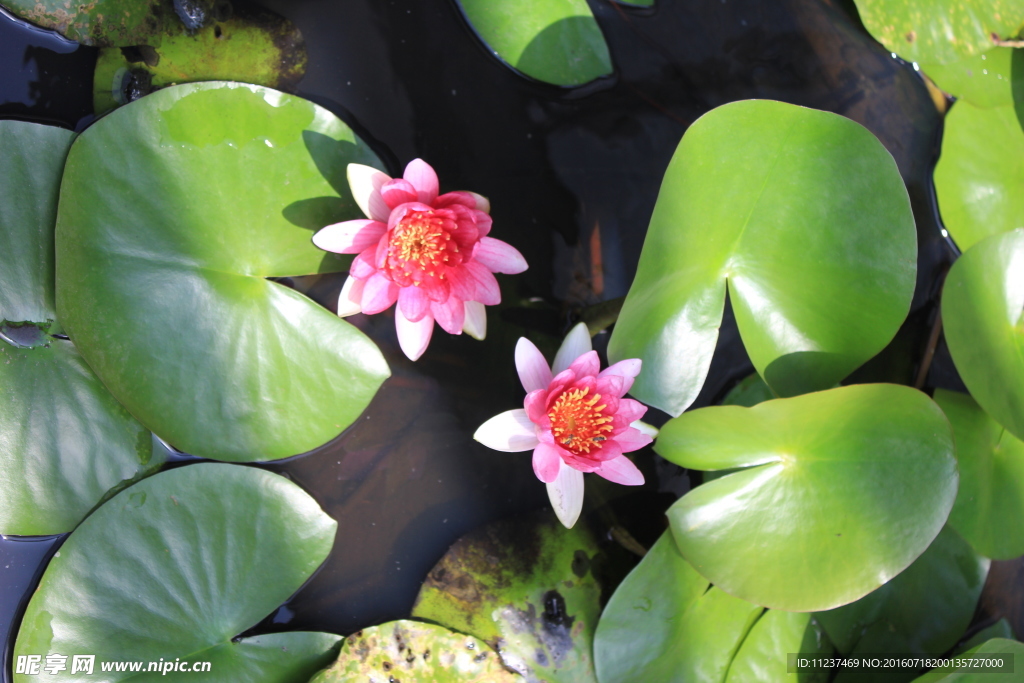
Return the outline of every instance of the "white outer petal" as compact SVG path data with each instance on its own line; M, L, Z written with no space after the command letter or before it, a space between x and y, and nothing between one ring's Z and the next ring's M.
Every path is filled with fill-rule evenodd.
M345 317L356 314L361 313L361 301L363 289L365 281L349 276L344 283L339 296L337 313L339 317Z
M660 430L652 425L651 425L640 420L636 420L630 424L630 427L637 429L641 433L650 437L653 439L657 437Z
M579 357L592 350L591 338L586 324L581 322L574 326L564 340L555 357L552 367L552 375L557 375L565 370Z
M412 361L418 360L426 350L431 339L434 325L434 318L428 311L421 320L414 322L409 320L397 306L395 312L396 331L400 347L405 355Z
M572 528L578 519L582 510L584 491L583 473L574 469L562 461L560 467L558 475L554 482L546 484L548 495L555 512L558 518L566 528Z
M371 195L375 192L379 193L380 187L392 178L378 169L366 165L351 163L347 167L347 178L354 199L366 217L387 223L388 217L387 213L382 217L372 215L370 201Z
M474 434L473 438L487 447L504 452L519 452L534 449L539 443L535 428L524 409L514 409L502 413L493 417L481 425Z
M465 316L463 328L464 332L475 339L480 340L485 340L487 328L486 309L483 303L472 301L467 301L464 303L465 309Z

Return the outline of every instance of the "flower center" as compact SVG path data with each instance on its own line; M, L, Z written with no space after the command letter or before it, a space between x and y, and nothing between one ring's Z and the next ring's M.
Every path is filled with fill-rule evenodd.
M603 413L607 404L600 404L601 394L589 395L590 388L575 388L563 392L556 400L548 413L555 439L562 447L576 455L588 454L592 449L599 450L613 428L612 417Z
M411 211L395 227L389 239L387 267L393 272L398 271L418 285L426 277L446 278L442 267L448 263L452 251L457 252L457 245L450 244L451 236L445 225L451 222L431 211Z

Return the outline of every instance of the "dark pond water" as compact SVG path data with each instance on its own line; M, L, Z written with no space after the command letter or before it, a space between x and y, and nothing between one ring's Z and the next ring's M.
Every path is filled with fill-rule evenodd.
M930 180L942 124L936 104L913 67L893 58L863 31L849 3L817 0L660 0L654 10L590 0L610 45L617 73L577 91L529 81L515 74L483 48L451 0L269 0L262 4L297 23L305 36L311 61L297 93L334 111L372 143L394 173L415 156L436 166L444 189L471 189L491 197L496 235L521 249L532 267L522 276L502 279L504 306L490 317L488 344L438 333L424 359L414 365L399 353L391 315L350 318L381 346L394 372L361 419L340 438L310 454L268 466L304 486L340 524L335 549L322 570L285 606L256 630L305 629L342 633L407 615L423 577L454 540L477 526L547 505L544 489L533 477L528 454L498 454L472 442L471 433L486 419L523 401L511 358L516 338L527 333L550 350L583 308L627 293L664 169L687 125L715 106L739 99L768 98L833 111L866 125L893 154L910 191L919 231L919 281L911 316L891 346L855 375L854 380L913 383L928 344L941 280L955 254L939 226ZM81 127L90 121L94 52L0 16L0 115ZM642 542L650 544L662 525L662 511L689 485L683 473L646 452L637 459L649 480L643 490L613 489L612 512ZM8 634L55 541L0 540L1 626ZM752 369L728 314L707 384L695 406L708 405ZM940 343L924 385L960 388L959 379ZM303 279L295 285L327 306L337 297L341 277ZM988 588L979 619L990 619L1007 605L998 582ZM993 575L1012 582L1013 568L1008 564ZM607 489L588 491L588 505Z

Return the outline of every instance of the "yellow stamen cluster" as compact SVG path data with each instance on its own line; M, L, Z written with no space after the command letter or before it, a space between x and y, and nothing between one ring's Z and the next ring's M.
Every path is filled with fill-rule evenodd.
M408 216L397 225L390 239L391 255L399 264L406 276L414 278L414 285L420 285L416 270L421 271L427 275L444 279L445 275L441 267L449 261L449 244L451 236L442 226L440 219L431 217L432 212L417 212ZM456 253L457 245L451 245Z
M577 455L589 454L592 448L597 449L614 427L610 424L614 417L603 414L606 404L598 404L602 396L596 393L588 397L589 388L575 388L564 392L558 397L548 413L556 441L564 448Z

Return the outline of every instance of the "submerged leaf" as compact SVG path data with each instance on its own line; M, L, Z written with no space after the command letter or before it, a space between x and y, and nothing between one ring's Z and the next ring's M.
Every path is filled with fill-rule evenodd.
M68 38L85 45L106 46L124 46L145 44L149 37L173 28L184 29L186 25L175 10L175 5L194 6L205 15L203 5L212 3L194 0L90 0L86 2L71 2L67 0L4 0L3 4L18 16L42 27L54 30Z
M841 116L773 101L743 101L722 106L705 115L688 129L667 170L644 245L638 269L607 349L610 361L640 357L645 368L630 392L639 399L677 416L695 400L708 374L722 319L727 289L743 342L756 369L776 393L785 397L832 386L889 343L907 314L916 283L916 234L908 196L893 158L867 129Z
M291 22L273 13L260 9L238 8L229 19L212 23L196 31L185 31L179 27L147 38L145 45L122 48L100 49L94 77L94 108L99 114L134 99L132 89L146 83L145 92L134 93L138 96L173 84L218 80L246 82L292 92L306 72L307 55L302 35Z
M244 681L283 683L305 679L330 661L341 638L327 633L278 633L234 640L270 613L300 587L329 554L337 526L304 491L284 478L255 468L208 463L174 469L151 477L118 494L87 518L66 540L48 566L26 610L15 646L16 655L43 653L90 653L101 663L122 660L211 662L210 672L196 678L217 683ZM105 681L139 680L139 673L104 673ZM68 681L67 672L50 675L44 672L32 680ZM150 673L140 680L164 680L161 673ZM89 681L93 677L82 674L73 680Z
M372 152L336 117L311 102L260 87L240 84L204 83L170 87L112 112L85 131L70 149L57 224L58 310L74 342L111 392L151 430L182 451L211 458L235 461L269 460L306 452L334 438L358 417L390 372L380 352L364 334L300 294L266 278L343 270L346 262L313 246L303 207L317 197L335 201L335 221L360 214L343 178L347 162L378 163Z
M692 490L668 510L672 530L683 556L718 588L750 602L789 611L825 610L858 599L897 575L924 551L940 531L953 504L957 489L957 469L950 426L939 408L925 394L901 385L853 385L788 399L769 400L754 407L716 406L690 412L665 424L654 447L660 455L684 467L703 470L745 468Z
M476 638L451 631L441 626L408 620L402 620L364 629L347 638L337 659L330 667L316 674L309 683L346 683L357 680L369 683L512 683L521 679L503 668L497 654Z
M481 638L498 651L505 666L522 674L527 682L585 683L595 681L592 657L593 634L600 612L601 585L593 570L603 557L594 537L583 522L567 530L548 511L541 517L496 523L460 538L431 571L419 593L411 615Z

